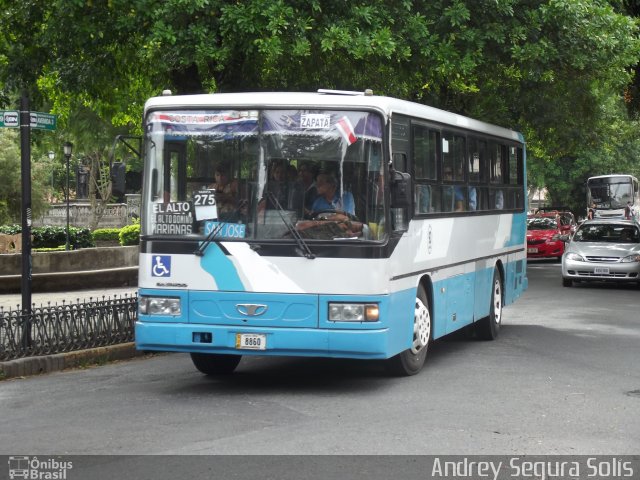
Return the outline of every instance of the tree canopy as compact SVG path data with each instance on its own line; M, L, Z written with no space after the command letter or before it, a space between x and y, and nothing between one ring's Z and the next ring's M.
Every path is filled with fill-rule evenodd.
M33 105L60 114L60 125L66 136L84 136L81 148L95 151L113 132L139 133L144 100L168 87L176 93L245 91L338 89L356 90L373 89L375 93L405 98L522 131L528 143L529 181L532 186L549 188L553 202L582 206L586 199L580 189L588 175L618 171L639 173L635 154L640 148L636 137L638 101L635 74L640 56L640 41L635 2L618 0L415 0L348 2L340 0L163 0L27 0L20 2L0 1L0 101L7 107L23 89L30 93ZM88 130L84 121L90 115L100 127ZM94 142L87 138L87 131L94 133Z

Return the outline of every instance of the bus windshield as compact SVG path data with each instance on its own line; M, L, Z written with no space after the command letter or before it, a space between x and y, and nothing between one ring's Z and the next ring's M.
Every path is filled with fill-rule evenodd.
M326 110L272 110L244 109L206 110L152 110L147 116L145 126L145 161L146 167L142 234L150 236L191 237L200 238L208 235L225 240L282 240L298 236L306 240L382 240L384 236L384 171L382 157L382 118L374 112Z
M588 191L590 198L589 205L594 205L598 209L619 209L624 207L629 201L633 202L634 197L632 183L630 178L622 177L606 177L604 178L598 178L590 179L588 183Z

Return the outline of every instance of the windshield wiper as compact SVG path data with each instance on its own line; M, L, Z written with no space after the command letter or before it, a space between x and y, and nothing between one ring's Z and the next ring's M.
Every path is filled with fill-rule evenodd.
M197 256L204 256L205 250L215 238L224 226L224 222L219 222L211 231L195 252L193 253Z
M299 233L283 214L284 210L279 202L275 196L272 192L267 191L267 196L270 201L275 205L281 219L298 245L305 257L309 259L315 259L315 254L312 253L309 247Z

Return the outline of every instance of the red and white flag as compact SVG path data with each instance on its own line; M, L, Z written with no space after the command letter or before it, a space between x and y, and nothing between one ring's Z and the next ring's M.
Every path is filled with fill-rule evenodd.
M347 116L343 116L340 120L337 121L335 125L337 129L348 145L354 144L357 140L352 124Z

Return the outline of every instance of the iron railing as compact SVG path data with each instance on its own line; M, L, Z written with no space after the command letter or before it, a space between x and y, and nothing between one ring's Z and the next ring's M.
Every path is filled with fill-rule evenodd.
M24 357L53 354L111 345L133 341L134 337L134 325L137 318L138 299L137 294L118 297L104 297L76 303L49 304L29 309L6 310L0 307L0 361L10 360Z

